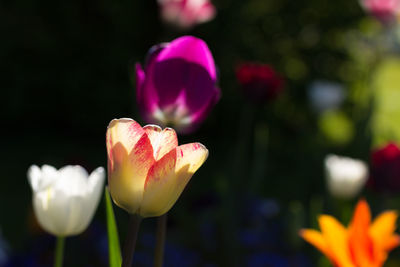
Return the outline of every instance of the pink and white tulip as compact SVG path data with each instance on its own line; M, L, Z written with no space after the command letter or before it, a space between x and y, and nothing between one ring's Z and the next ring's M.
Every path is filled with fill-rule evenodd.
M158 0L159 5L162 19L167 23L175 26L182 29L188 29L198 24L210 21L214 18L216 14L216 10L213 4L208 0Z
M106 138L108 157L108 181L112 198L117 205L132 214L137 214L142 217L156 217L168 212L177 200L192 176L208 157L208 151L201 143L192 143L179 146L176 133L171 127L163 130L157 125L147 125L142 128L138 123L131 119L114 119L109 124Z

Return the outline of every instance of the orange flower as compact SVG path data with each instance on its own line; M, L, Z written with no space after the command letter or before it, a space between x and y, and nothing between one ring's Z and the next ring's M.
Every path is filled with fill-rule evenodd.
M368 203L364 200L360 200L357 205L351 223L347 229L333 217L328 215L323 215L319 216L318 221L320 226L321 232L310 229L305 229L300 231L301 237L320 250L332 263L335 267L378 267L382 266L386 260L388 252L400 244L400 236L394 233L396 227L397 213L394 211L387 211L380 214L371 224L371 215Z

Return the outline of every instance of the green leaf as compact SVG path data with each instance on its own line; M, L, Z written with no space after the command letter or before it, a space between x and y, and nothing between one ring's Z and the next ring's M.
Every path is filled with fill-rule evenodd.
M106 187L105 190L106 211L107 219L108 244L109 250L109 266L112 267L120 267L122 262L121 257L121 253L119 240L118 233L116 225L115 218L113 210L111 198L109 192L108 187Z

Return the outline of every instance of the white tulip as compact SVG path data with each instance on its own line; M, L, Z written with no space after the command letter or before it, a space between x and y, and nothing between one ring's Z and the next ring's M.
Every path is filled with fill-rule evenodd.
M346 157L342 157L335 155L328 155L325 159L325 165L327 184L328 189L331 194L335 197L346 199L354 198L361 190L365 184L367 180L368 176L368 172L367 165L363 161L350 158Z
M89 176L85 169L80 166L66 166L58 170L53 167L48 165L44 165L40 168L33 164L28 171L28 179L33 191L33 205L36 217L40 225L47 231L57 236L68 236L80 234L87 228L92 218L99 203L103 189L105 177L105 173L104 168L100 167L93 171Z

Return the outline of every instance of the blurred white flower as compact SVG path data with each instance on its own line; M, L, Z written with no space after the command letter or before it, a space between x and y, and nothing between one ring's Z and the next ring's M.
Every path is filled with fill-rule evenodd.
M189 29L197 24L202 23L209 21L214 18L216 14L216 10L214 6L210 0L158 0L159 5L162 19L167 23L168 23L182 29Z
M368 177L368 172L367 165L363 161L350 158L346 157L342 157L335 155L328 155L325 159L325 165L327 184L328 189L332 196L340 198L349 199L355 197L359 193L366 182Z
M317 112L321 112L338 108L344 100L346 96L343 85L339 83L332 82L320 80L315 80L317 81L312 82L309 88L309 98L312 106Z
M33 164L28 171L28 179L33 191L33 205L36 217L40 225L47 231L56 236L67 236L79 234L87 228L92 218L99 203L103 189L105 177L105 173L104 168L100 167L93 171L89 176L85 169L80 166L66 166L58 170L53 167L48 165L44 165L40 168Z

